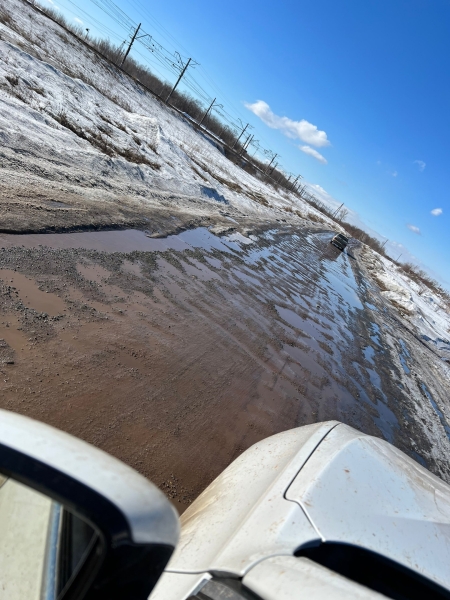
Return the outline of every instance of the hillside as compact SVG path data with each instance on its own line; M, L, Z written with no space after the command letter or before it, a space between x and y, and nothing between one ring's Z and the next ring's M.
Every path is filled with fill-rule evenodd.
M0 17L0 97L3 107L0 117L2 148L0 152L2 199L5 212L1 227L2 231L34 231L138 225L145 226L155 234L166 233L187 226L216 223L230 226L229 218L239 219L240 224L251 223L253 227L282 220L299 222L299 217L290 211L298 211L301 217L324 220L323 216L294 195L266 184L226 158L222 150L136 82L60 26L23 0L4 0Z

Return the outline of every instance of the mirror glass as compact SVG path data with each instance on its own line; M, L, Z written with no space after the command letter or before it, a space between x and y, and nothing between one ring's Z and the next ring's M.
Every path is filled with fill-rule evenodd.
M63 600L69 589L80 586L92 572L98 563L101 552L100 538L92 526L67 510L62 505L16 481L0 475L0 600Z

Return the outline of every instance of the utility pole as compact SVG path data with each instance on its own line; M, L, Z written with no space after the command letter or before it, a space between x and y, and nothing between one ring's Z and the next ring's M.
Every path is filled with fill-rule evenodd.
M216 98L214 98L210 105L204 114L202 118L198 124L199 128L201 126L204 120L207 116L210 111L213 107L216 100Z
M344 203L342 203L338 208L331 216L331 218L333 218L337 215L340 210L344 205Z
M141 26L141 23L140 23L137 28L133 35L129 45L125 54L120 65L120 67L122 67L128 55L135 40Z
M250 140L251 136L251 134L249 134L246 139L242 145L242 148L240 152L239 151L239 156L243 156L242 155L245 150L247 142Z
M275 164L272 168L269 174L268 173L269 177L274 171L278 165L278 163L275 163Z
M401 256L402 256L402 252L398 257L395 262L398 262Z
M389 240L387 238L386 241L382 244L381 249L383 249Z
M299 174L293 182L290 189L295 190L295 187L297 182L300 177L300 176Z
M245 145L244 150L248 150L247 149L252 142L254 137L254 135L252 134L247 141Z
M239 140L245 132L249 126L249 123L247 123L238 137L235 141L232 147L233 150Z
M279 155L275 154L270 162L267 166L266 171L265 169L265 173L266 175L268 171L270 167L270 166L275 159L275 158Z
M240 155L241 157L248 147L252 140L254 136L250 134L249 135L243 145L242 149L240 153Z
M190 58L189 58L186 64L183 68L174 86L168 96L165 102L167 104L170 98L174 92L185 73L192 59Z
M86 28L86 30L85 41L88 37L90 29L88 28Z

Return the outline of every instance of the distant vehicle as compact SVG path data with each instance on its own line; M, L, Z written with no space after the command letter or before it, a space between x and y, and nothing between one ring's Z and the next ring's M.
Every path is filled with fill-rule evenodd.
M20 415L0 410L0 600L261 600L346 599L369 600L430 600L450 597L450 487L390 444L335 421L313 424L283 432L258 442L228 466L182 515L179 539L179 519L170 503L157 488L134 470L99 450L64 433Z
M338 233L332 239L330 243L342 251L345 249L349 241L349 237L348 239L344 234Z

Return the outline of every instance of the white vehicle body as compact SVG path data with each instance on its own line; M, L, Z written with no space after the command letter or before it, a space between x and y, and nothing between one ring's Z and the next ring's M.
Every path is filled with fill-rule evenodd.
M390 584L409 587L404 597L418 597L426 587L426 598L450 597L450 487L387 442L368 436L338 422L327 422L290 430L259 442L234 461L200 496L181 517L181 539L163 575L150 596L150 600L184 600L188 598L217 599L259 598L269 600L401 597L390 590ZM340 557L347 553L351 559L346 563L367 567L366 575L332 566L337 562L332 556L337 547ZM373 570L382 581L372 585L370 574Z

